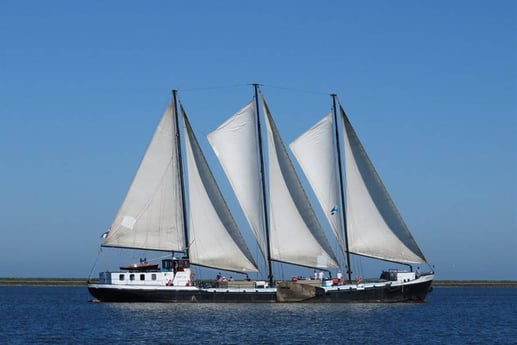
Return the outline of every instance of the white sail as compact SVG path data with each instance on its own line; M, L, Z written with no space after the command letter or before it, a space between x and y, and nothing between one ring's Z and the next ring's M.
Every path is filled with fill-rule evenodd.
M342 212L339 192L340 188L337 175L337 165L333 124L332 113L329 113L307 131L289 145L308 180L327 219L337 239L342 252L346 253L342 223Z
M179 184L179 173L177 163L177 153L173 140L174 126L173 115L174 109L171 101L166 109L147 149L125 198L111 226L107 237L103 242L102 246L149 249L153 250L176 251L184 250L183 220Z
M274 123L264 99L262 97L262 102L265 114L268 137L270 220L270 241L271 257L275 260L309 267L332 268L338 267L337 262L330 245L306 195L300 182L277 129Z
M212 174L184 111L182 107L185 130L186 155L188 171L189 216L189 258L191 263L226 270L248 272L258 270L251 254L229 210Z
M341 106L340 108L345 139L345 149L347 204L346 210L347 220L347 232L350 251L354 253L385 260L407 263L425 263L425 258L401 217L365 151Z
M264 225L262 189L259 170L258 142L256 126L256 117L254 103L251 102L208 135L208 139L227 176L256 238L263 255L267 252Z

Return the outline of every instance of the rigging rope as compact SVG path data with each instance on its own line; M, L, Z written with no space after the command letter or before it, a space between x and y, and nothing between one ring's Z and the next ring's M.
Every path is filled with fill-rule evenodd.
M302 89L290 87L275 86L275 85L262 84L262 85L270 88L283 90L287 91L305 93L312 94L323 95L328 96L329 94L328 92L324 92L312 90Z
M211 90L215 90L233 88L248 87L253 84L248 83L246 84L236 84L220 85L201 87L188 88L182 89L184 88L178 88L178 91L185 92L202 91ZM276 89L287 91L303 93L310 94L319 95L323 95L328 96L330 92L325 92L313 90L291 87L280 86L268 84L260 84L261 87Z
M246 86L247 87L250 85L248 84L233 84L231 85L224 85L214 86L202 87L194 88L178 89L178 91L185 92L199 91L208 90L213 90L230 88L234 88Z
M102 251L102 247L99 247L99 250L93 265L89 273L88 277L88 281L89 281L91 277L92 279L92 274L96 266L99 259L100 255Z

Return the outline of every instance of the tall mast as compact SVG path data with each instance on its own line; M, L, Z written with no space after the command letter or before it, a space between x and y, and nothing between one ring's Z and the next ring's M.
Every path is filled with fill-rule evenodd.
M173 95L174 109L175 133L174 132L175 139L175 143L178 155L178 163L180 182L180 190L182 206L183 226L185 242L185 256L189 257L189 244L188 229L186 211L185 192L184 183L183 168L183 164L181 148L181 143L178 111L177 102L177 90L172 90Z
M273 286L273 276L271 258L270 244L269 233L269 220L267 203L266 196L266 190L264 168L264 158L262 142L262 138L260 122L259 109L258 90L259 84L255 83L253 84L255 95L256 114L257 120L258 142L259 149L260 163L260 172L262 187L262 194L264 215L264 219L266 239L267 245L266 244L267 254L266 252L267 259L266 257L268 268L268 278L270 286Z
M341 158L341 153L338 127L338 123L336 101L337 94L331 94L333 105L334 126L335 132L336 141L337 157L338 170L339 174L339 185L341 201L341 205L343 210L342 215L342 220L345 242L346 273L350 282L352 280L351 276L352 272L351 270L349 248L348 237L347 232L346 209L343 182L343 176Z

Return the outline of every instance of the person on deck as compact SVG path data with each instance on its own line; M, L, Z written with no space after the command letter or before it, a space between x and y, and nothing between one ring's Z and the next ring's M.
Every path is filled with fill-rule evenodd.
M220 272L216 275L215 282L215 286L218 287L220 286L220 282L222 278L221 272Z
M341 271L338 271L336 275L336 277L338 281L338 285L341 285L342 283L343 276Z

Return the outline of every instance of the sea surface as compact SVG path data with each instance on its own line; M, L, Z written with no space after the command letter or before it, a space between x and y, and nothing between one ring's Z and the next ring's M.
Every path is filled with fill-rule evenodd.
M20 286L16 287L0 287L0 343L9 344L297 344L517 344L517 288L436 288L429 296L427 303L419 304L159 304L91 303L86 287L40 287Z

